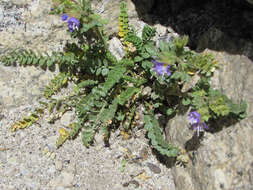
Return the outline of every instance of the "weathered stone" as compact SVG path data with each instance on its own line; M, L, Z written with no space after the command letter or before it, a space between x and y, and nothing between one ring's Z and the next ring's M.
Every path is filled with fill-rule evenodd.
M253 0L246 0L247 2L253 5Z
M63 21L62 23L60 16L53 15L49 15L50 6L52 5L52 2L47 0L43 1L32 1L30 0L25 2L21 1L15 1L1 2L0 10L0 17L4 18L0 20L0 29L1 33L0 38L0 53L3 53L11 51L15 49L32 49L35 51L46 52L44 51L50 52L60 50L62 50L64 43L71 37L67 33L65 27L67 27ZM2 10L3 14L1 14Z
M250 41L243 39L239 39L235 37L232 37L227 34L219 29L215 27L211 28L200 37L198 43L197 49L198 51L202 51L207 47L212 50L221 51L225 51L231 54L237 55L236 54L244 55L250 58L251 59L253 59L253 43Z
M55 169L61 171L63 167L63 164L61 160L56 160L55 163Z
M62 116L60 121L63 126L69 127L70 125L73 121L75 117L75 113L73 111L69 111L65 113L62 115Z
M62 187L72 187L74 184L74 177L75 177L73 173L65 172L66 171L62 172L57 178L51 180L48 186L53 188Z
M123 46L121 42L118 38L115 37L113 38L109 41L109 49L111 53L115 56L118 61L122 59L125 55L125 51Z
M103 1L98 1L100 2L95 1L94 4L92 1L92 5L95 9L101 16L103 18L107 20L109 22L107 23L109 24L105 25L105 29L106 33L110 36L114 34L118 33L118 19L120 4L121 0L105 0ZM132 20L137 19L138 21L138 15L135 9L135 5L133 4L131 0L126 0L128 11L128 16L129 20Z
M157 174L161 173L161 169L156 165L152 163L149 163L148 161L147 165L152 172L156 174Z
M232 98L236 103L240 103L242 100L246 100L248 104L248 117L241 121L230 126L226 127L221 123L216 123L220 127L224 126L223 130L213 133L205 133L203 140L200 142L196 141L192 136L193 132L188 129L187 114L178 116L168 123L166 130L167 136L169 141L174 143L189 150L192 158L187 168L173 168L173 175L175 179L176 188L181 190L198 189L212 190L213 189L252 189L253 185L251 177L253 173L251 164L253 159L253 156L250 152L253 146L253 130L252 126L253 120L253 98L252 100L253 88L252 84L253 78L253 62L245 56L241 55L229 55L228 53L211 51L206 52L212 52L220 64L220 69L215 72L212 81L212 85L215 89L219 89L230 98Z

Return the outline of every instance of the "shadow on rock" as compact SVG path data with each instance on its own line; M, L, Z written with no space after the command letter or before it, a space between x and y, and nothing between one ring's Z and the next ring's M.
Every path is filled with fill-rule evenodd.
M133 0L140 18L151 25L158 23L163 25L172 27L175 31L181 35L189 35L189 44L190 48L199 51L201 51L207 48L218 51L225 51L231 54L243 54L253 60L253 30L249 29L253 27L253 5L249 4L246 0L213 0L205 1L195 0L191 1L179 0L164 0L150 1L150 3L146 3L141 0Z

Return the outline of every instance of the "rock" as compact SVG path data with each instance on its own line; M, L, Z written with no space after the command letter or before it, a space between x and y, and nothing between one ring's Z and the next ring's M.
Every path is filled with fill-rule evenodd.
M49 187L53 188L57 188L61 187L65 188L66 187L72 187L74 184L74 177L75 177L73 173L71 173L63 171L57 178L53 179L49 182Z
M54 135L47 138L47 140L46 149L47 147L48 151L55 151L56 149L56 144L58 137L58 135Z
M101 16L101 17L107 20L108 22L107 26L106 24L105 26L105 30L107 34L107 35L111 36L114 34L118 33L118 21L119 9L121 0L105 0L101 1L95 1L90 3L92 3L92 7L94 7L97 13L98 12ZM128 11L128 16L129 20L138 20L138 15L134 5L131 0L126 0Z
M246 0L247 2L253 5L253 0Z
M142 95L145 96L151 96L152 88L151 88L148 86L146 86L146 87L142 89Z
M207 52L212 52L219 63L221 68L215 72L211 83L213 88L218 89L238 103L245 99L248 104L248 117L243 120L228 127L224 127L221 131L213 133L205 133L202 141L193 143L191 149L189 149L192 159L187 168L174 167L172 171L175 181L176 188L182 190L188 190L203 189L208 190L217 189L251 189L253 185L251 177L253 174L252 165L253 155L252 151L253 143L253 130L252 126L253 120L253 101L252 97L253 91L252 85L253 77L253 62L244 55L233 55L223 52L217 52L208 50ZM178 115L169 122L166 128L167 139L180 147L189 148L190 142L192 143L192 132L188 128L187 115ZM225 124L219 123L220 127Z
M160 40L161 41L168 42L166 43L172 42L174 38L179 37L179 35L170 27L166 27L161 25L161 24L157 24L153 26L156 28L156 34L154 38L153 39L156 43L156 47L160 46L159 45Z
M161 173L161 169L156 165L152 163L149 163L148 161L147 165L150 170L154 173L157 174Z
M0 18L2 18L0 21L0 29L1 33L0 38L0 54L5 53L11 51L15 49L20 49L27 48L42 52L45 51L50 52L60 50L62 50L66 41L71 38L66 31L67 28L61 20L60 16L53 15L49 15L48 12L52 3L52 2L48 0L42 1L33 1L29 0L24 3L24 1L18 1L2 1L0 4Z
M66 127L69 127L70 125L73 121L75 117L75 113L72 111L69 111L65 112L62 116L60 120L61 124Z
M58 160L56 160L55 163L55 169L61 171L63 167L63 165L62 161Z
M253 59L253 44L251 41L235 37L232 37L219 29L214 27L212 27L200 37L198 43L197 47L197 51L202 51L206 48L213 50L220 51L225 51L235 55L238 54L242 54L250 58L251 59ZM248 31L251 32L253 35L252 31Z
M118 38L114 37L109 41L109 49L111 53L115 56L118 61L122 59L125 55L125 51L123 46L121 42Z
M133 4L134 3L137 8L138 6L138 11L141 17L143 17L147 16L147 15L152 9L156 1L154 0L149 0L147 4L147 1L145 0L133 0Z

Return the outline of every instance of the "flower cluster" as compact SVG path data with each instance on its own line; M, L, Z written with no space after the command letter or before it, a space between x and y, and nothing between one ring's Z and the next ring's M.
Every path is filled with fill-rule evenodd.
M208 126L205 124L207 123L201 122L201 117L199 113L195 111L192 112L190 112L188 116L189 121L191 128L192 129L197 132L197 136L199 136L200 132L204 132L203 131L208 129Z
M70 32L72 32L76 29L77 31L80 25L80 23L78 19L73 17L69 18L70 17L66 14L63 14L62 17L62 21L66 21L68 18L68 25Z
M170 69L170 65L166 63L159 62L155 60L151 61L155 64L153 68L157 73L159 76L166 74L169 76L171 75Z

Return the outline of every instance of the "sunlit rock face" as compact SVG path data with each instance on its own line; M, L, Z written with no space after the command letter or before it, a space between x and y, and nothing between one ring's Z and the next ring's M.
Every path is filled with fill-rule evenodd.
M220 64L220 69L215 72L212 81L212 85L215 89L219 89L229 97L233 99L236 103L240 103L242 100L246 100L248 104L248 117L241 121L236 123L231 121L221 122L217 122L214 127L220 127L224 129L211 133L206 132L202 140L198 141L194 140L192 132L188 128L187 115L181 115L177 116L170 121L166 128L167 139L175 144L188 150L190 161L188 167L184 168L180 167L174 167L173 172L176 188L181 190L198 189L204 189L208 190L217 189L252 189L253 185L252 181L253 149L253 130L252 126L253 120L253 97L252 99L253 87L252 83L253 77L253 61L244 55L235 55L225 52L221 52L210 50L206 52L213 53Z

